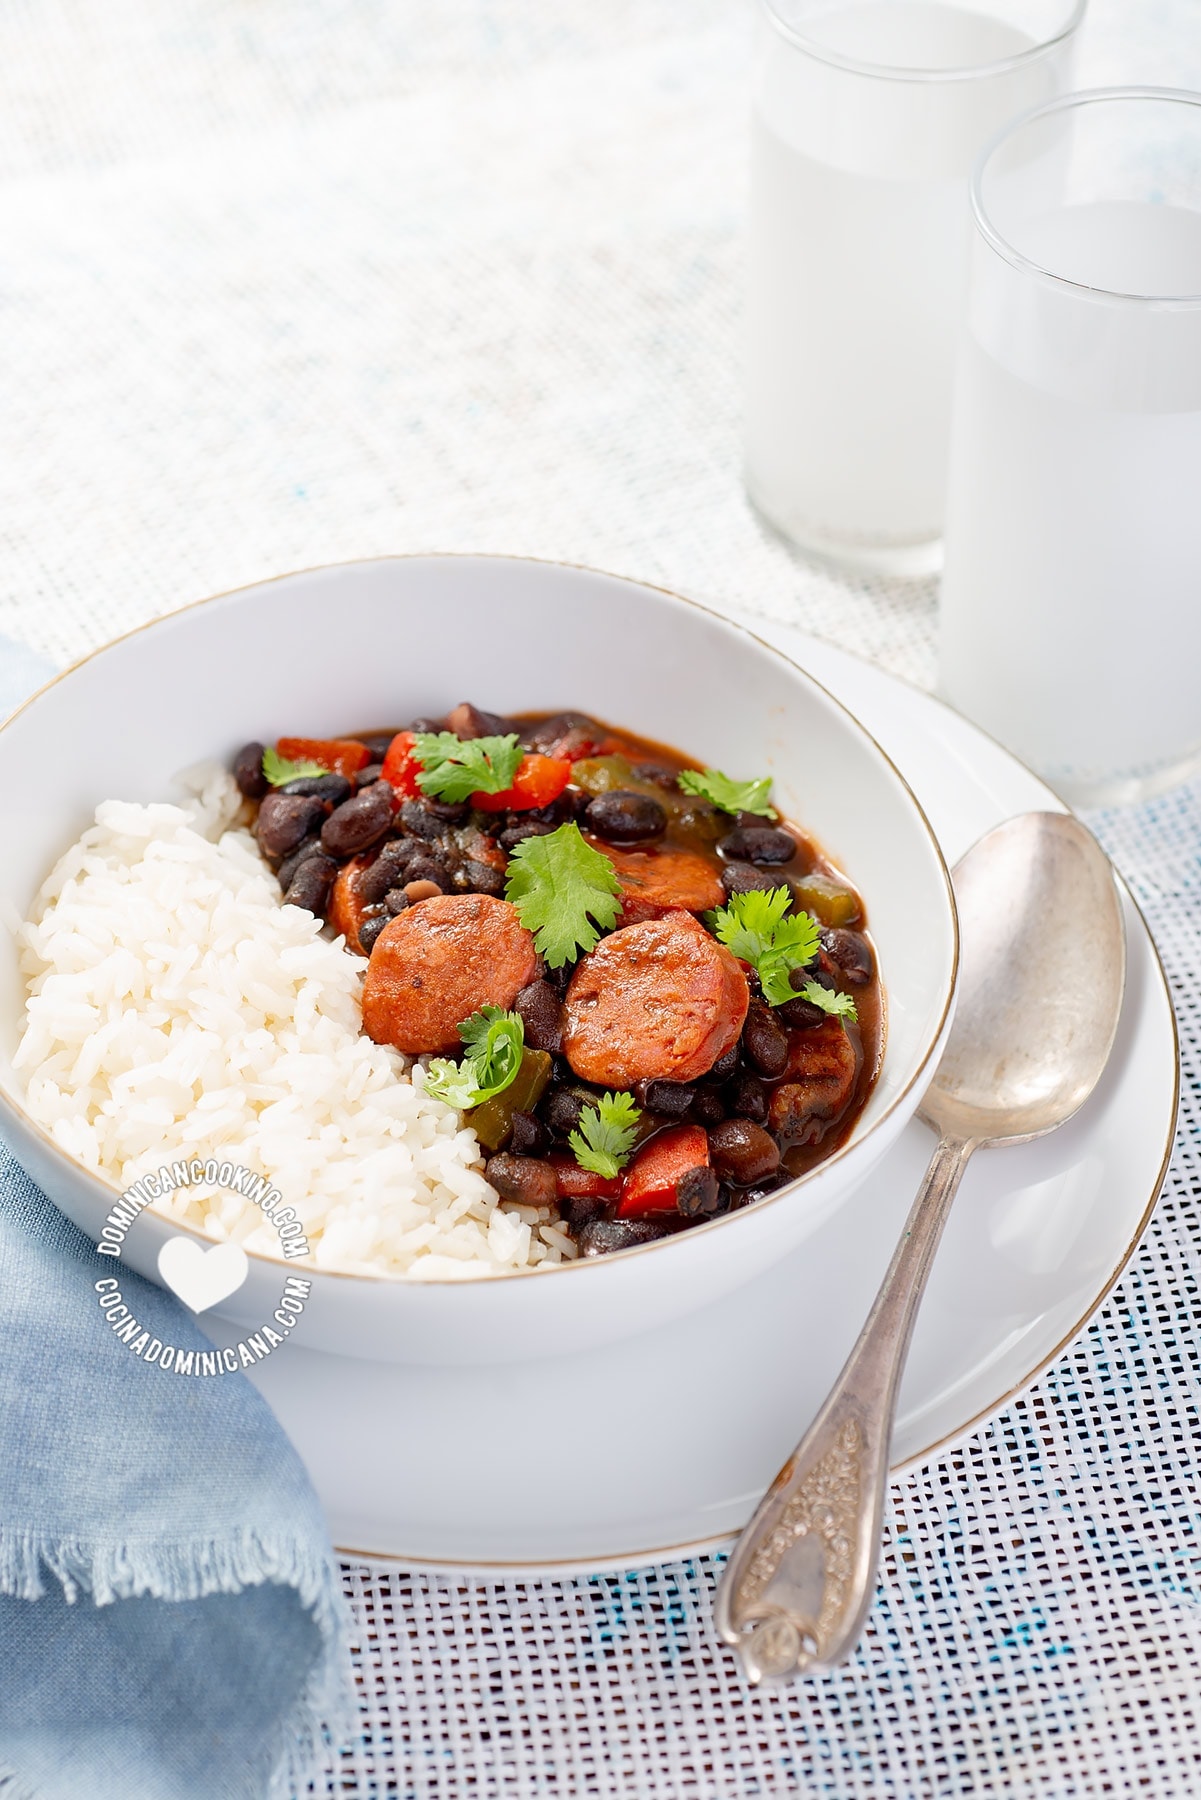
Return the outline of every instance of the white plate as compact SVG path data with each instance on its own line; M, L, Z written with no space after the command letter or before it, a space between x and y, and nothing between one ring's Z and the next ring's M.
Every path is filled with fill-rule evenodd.
M850 1203L788 1259L716 1305L604 1350L564 1356L549 1342L543 1360L476 1371L354 1362L294 1346L256 1367L256 1380L309 1466L336 1545L355 1557L474 1572L566 1573L628 1567L719 1545L737 1531L825 1395L866 1312L934 1141L916 1120ZM1074 1122L1037 1144L977 1155L962 1185L915 1332L894 1437L894 1466L921 1461L963 1436L1029 1384L1081 1329L1119 1275L1147 1223L1167 1165L1176 1114L1178 1062L1174 1020L1160 964L1142 918L1127 897L1129 984L1114 1056L1096 1093ZM1047 788L992 741L930 697L790 628L772 628L770 637L849 705L897 762L924 804L950 864L993 824L1020 811L1061 807Z

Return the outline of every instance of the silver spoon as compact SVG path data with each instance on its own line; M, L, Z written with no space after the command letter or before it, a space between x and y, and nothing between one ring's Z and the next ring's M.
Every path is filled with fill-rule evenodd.
M918 1308L948 1211L968 1159L977 1148L1025 1142L1055 1129L1075 1113L1095 1087L1114 1044L1125 979L1125 926L1111 867L1091 834L1071 814L1031 813L1013 819L986 834L958 864L953 877L961 931L960 989L951 1035L920 1113L941 1137L865 1326L821 1411L767 1492L732 1553L715 1600L715 1621L722 1640L739 1651L749 1682L778 1681L835 1665L854 1651L874 1593L895 1401Z

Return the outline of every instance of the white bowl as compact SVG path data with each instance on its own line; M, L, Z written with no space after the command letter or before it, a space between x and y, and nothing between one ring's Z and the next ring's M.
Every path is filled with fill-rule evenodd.
M439 556L390 559L299 573L208 600L158 620L99 650L52 681L0 728L0 898L11 923L23 916L56 857L89 823L99 800L169 798L173 774L206 757L229 758L245 740L294 733L321 736L443 713L464 697L501 712L579 709L736 774L771 772L779 808L813 833L864 895L888 1001L888 1041L880 1078L846 1145L809 1174L749 1208L628 1253L486 1280L429 1283L302 1270L314 1282L300 1331L304 1342L343 1354L396 1362L485 1363L579 1349L630 1334L709 1302L776 1262L847 1201L917 1108L949 1027L957 968L957 928L949 876L928 823L905 782L868 733L817 682L748 632L690 602L634 582L574 567L497 557ZM0 1131L56 1204L92 1238L112 1204L114 1189L73 1162L26 1113L13 1064L24 994L10 938L0 968ZM258 1326L278 1306L282 1273L300 1266L252 1255L249 1281L219 1311L242 1325ZM160 1244L185 1228L147 1210L126 1239L123 1259L154 1281Z

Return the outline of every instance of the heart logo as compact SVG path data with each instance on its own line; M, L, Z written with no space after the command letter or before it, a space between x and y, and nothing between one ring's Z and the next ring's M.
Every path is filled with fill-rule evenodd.
M158 1269L163 1282L191 1311L200 1313L210 1309L237 1291L247 1279L250 1267L247 1255L239 1244L232 1242L221 1243L205 1250L189 1237L178 1236L167 1240L158 1253Z

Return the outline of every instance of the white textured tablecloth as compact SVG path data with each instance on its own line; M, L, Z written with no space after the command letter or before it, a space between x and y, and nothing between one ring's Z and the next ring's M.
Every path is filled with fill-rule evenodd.
M174 604L293 567L409 549L498 549L587 562L680 588L750 614L794 620L921 683L934 675L935 589L825 576L794 561L753 522L739 486L737 343L749 13L724 0L11 0L0 23L0 629L61 661ZM1168 1188L1143 1251L1093 1326L1030 1395L966 1447L895 1486L880 1598L859 1658L842 1673L770 1695L749 1694L710 1631L711 1563L587 1581L464 1588L439 1580L346 1573L358 1623L363 1731L315 1794L425 1799L569 1795L708 1800L801 1793L869 1800L998 1793L1036 1796L1201 1794L1201 1549L1198 1542L1198 1218L1201 1189L1201 786L1100 826L1147 912L1172 975L1186 1049L1185 1114ZM1084 83L1143 80L1201 87L1201 14L1196 0L1098 0L1082 46Z

